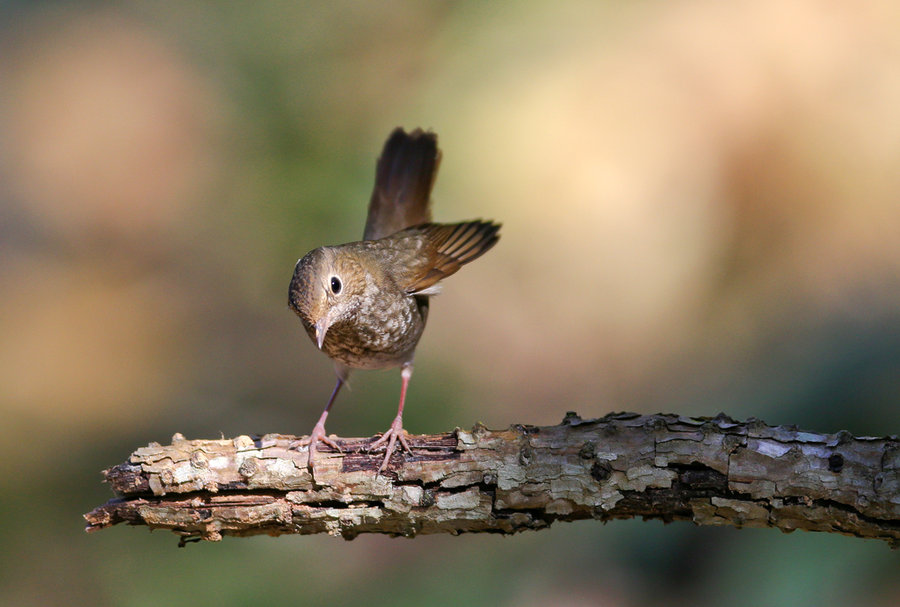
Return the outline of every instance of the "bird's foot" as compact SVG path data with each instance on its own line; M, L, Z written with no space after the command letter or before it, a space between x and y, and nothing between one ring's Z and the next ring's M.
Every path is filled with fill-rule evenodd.
M385 469L396 447L396 443L399 441L401 448L409 453L413 453L406 438L407 433L402 426L402 416L398 415L392 423L390 428L378 439L369 446L368 451L371 452L381 447L386 444L386 451L384 459L378 470L379 473Z
M317 452L317 443L321 442L326 444L338 451L343 452L338 444L325 433L324 423L320 421L315 426L309 436L292 442L288 446L289 449L295 449L299 447L308 446L308 458L307 465L311 469Z

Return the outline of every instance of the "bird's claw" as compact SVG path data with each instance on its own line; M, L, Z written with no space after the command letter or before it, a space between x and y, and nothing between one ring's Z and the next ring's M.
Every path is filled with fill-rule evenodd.
M294 449L301 447L308 446L308 456L307 465L311 469L317 452L317 443L321 442L326 444L342 454L343 452L339 445L325 433L324 424L320 422L316 424L309 436L304 438L293 441L289 444L288 449Z
M390 458L394 451L398 440L402 450L412 454L412 450L406 438L407 433L402 426L402 418L398 415L394 420L390 428L379 438L368 447L367 452L373 452L386 444L385 451L385 456L378 470L380 474L388 465Z

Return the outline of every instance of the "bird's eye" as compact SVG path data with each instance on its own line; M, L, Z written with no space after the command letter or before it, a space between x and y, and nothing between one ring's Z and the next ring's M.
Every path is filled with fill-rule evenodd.
M340 293L342 288L342 284L339 278L333 275L330 280L330 287L332 292L336 295Z

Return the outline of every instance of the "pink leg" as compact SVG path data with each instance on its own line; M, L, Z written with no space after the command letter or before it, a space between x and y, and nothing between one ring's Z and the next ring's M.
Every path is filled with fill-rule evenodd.
M385 469L394 450L396 441L399 441L403 449L411 453L411 449L406 438L406 433L402 426L402 415L408 386L412 373L412 364L408 363L403 366L401 373L401 387L400 400L397 414L390 427L382 436L369 447L369 451L372 451L387 443L385 457L378 471L380 472Z
M309 446L308 455L308 465L311 469L313 464L317 450L316 446L319 441L323 442L340 452L341 450L337 443L331 439L326 435L324 425L330 409L334 402L341 387L345 383L342 378L338 377L335 387L327 404L316 425L308 437L297 441L292 442L289 448L294 448L300 446Z

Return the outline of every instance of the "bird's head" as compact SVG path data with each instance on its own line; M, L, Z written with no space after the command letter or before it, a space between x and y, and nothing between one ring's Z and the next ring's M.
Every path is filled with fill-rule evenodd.
M362 303L366 285L366 273L355 257L344 253L338 247L321 247L312 251L297 262L289 290L289 305L300 318L309 334L321 349L328 331L333 325L350 319Z

